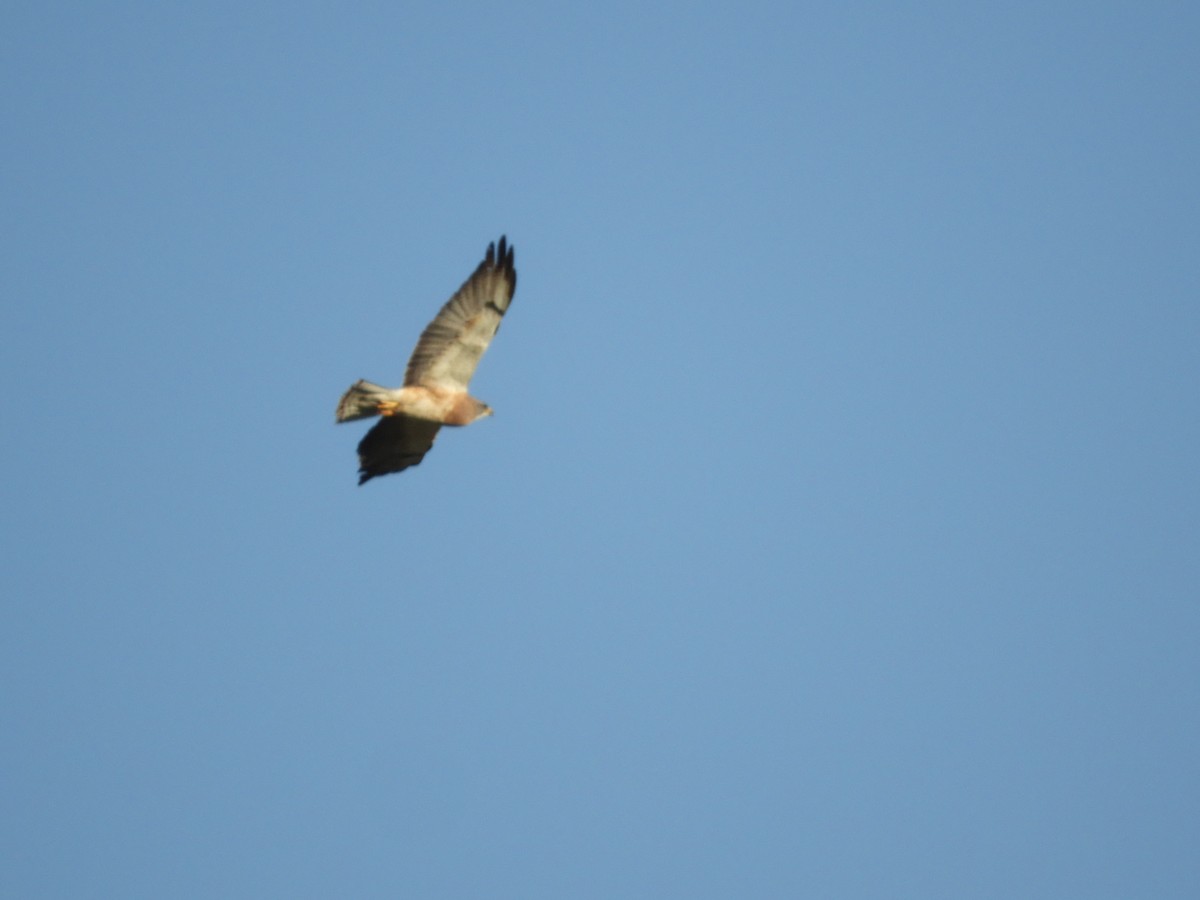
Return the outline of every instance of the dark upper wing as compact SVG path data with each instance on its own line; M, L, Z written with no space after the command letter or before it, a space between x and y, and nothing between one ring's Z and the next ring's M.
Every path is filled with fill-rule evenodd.
M421 335L408 364L404 384L433 386L464 392L478 364L496 332L515 292L516 280L513 249L502 235L497 252L495 244L490 244L485 257L472 275L445 305Z
M400 471L419 464L430 449L441 424L397 415L384 417L369 430L358 446L360 465L360 486L373 477Z

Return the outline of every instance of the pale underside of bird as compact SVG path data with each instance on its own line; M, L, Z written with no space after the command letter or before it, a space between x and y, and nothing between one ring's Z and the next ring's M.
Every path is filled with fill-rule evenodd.
M467 387L511 302L516 284L513 249L502 235L497 246L490 243L483 261L423 331L409 360L402 387L388 388L360 379L340 399L335 417L338 423L382 416L358 445L360 485L374 477L400 471L421 463L443 425L464 426L493 413L491 407L468 394Z

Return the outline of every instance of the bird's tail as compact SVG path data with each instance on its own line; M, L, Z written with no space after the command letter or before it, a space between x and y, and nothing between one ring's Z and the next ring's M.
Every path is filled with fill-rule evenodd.
M379 415L378 404L392 393L389 389L365 380L360 380L349 388L339 401L336 412L336 419L338 423L373 417Z

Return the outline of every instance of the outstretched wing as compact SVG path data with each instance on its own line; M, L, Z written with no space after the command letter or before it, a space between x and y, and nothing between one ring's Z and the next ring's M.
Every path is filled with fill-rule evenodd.
M384 417L369 430L358 446L360 486L373 477L400 471L419 464L430 449L441 426L439 423L416 419L403 415Z
M509 307L516 285L513 250L501 236L498 249L490 243L485 257L472 275L445 305L421 335L408 364L404 384L436 387L464 393L480 360L498 329L501 319Z

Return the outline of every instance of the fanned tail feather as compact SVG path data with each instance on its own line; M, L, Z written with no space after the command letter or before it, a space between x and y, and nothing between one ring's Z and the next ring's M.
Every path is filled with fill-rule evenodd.
M336 421L340 423L373 417L379 415L378 405L381 401L386 400L391 392L388 388L364 380L360 380L349 388L339 401L336 412Z

